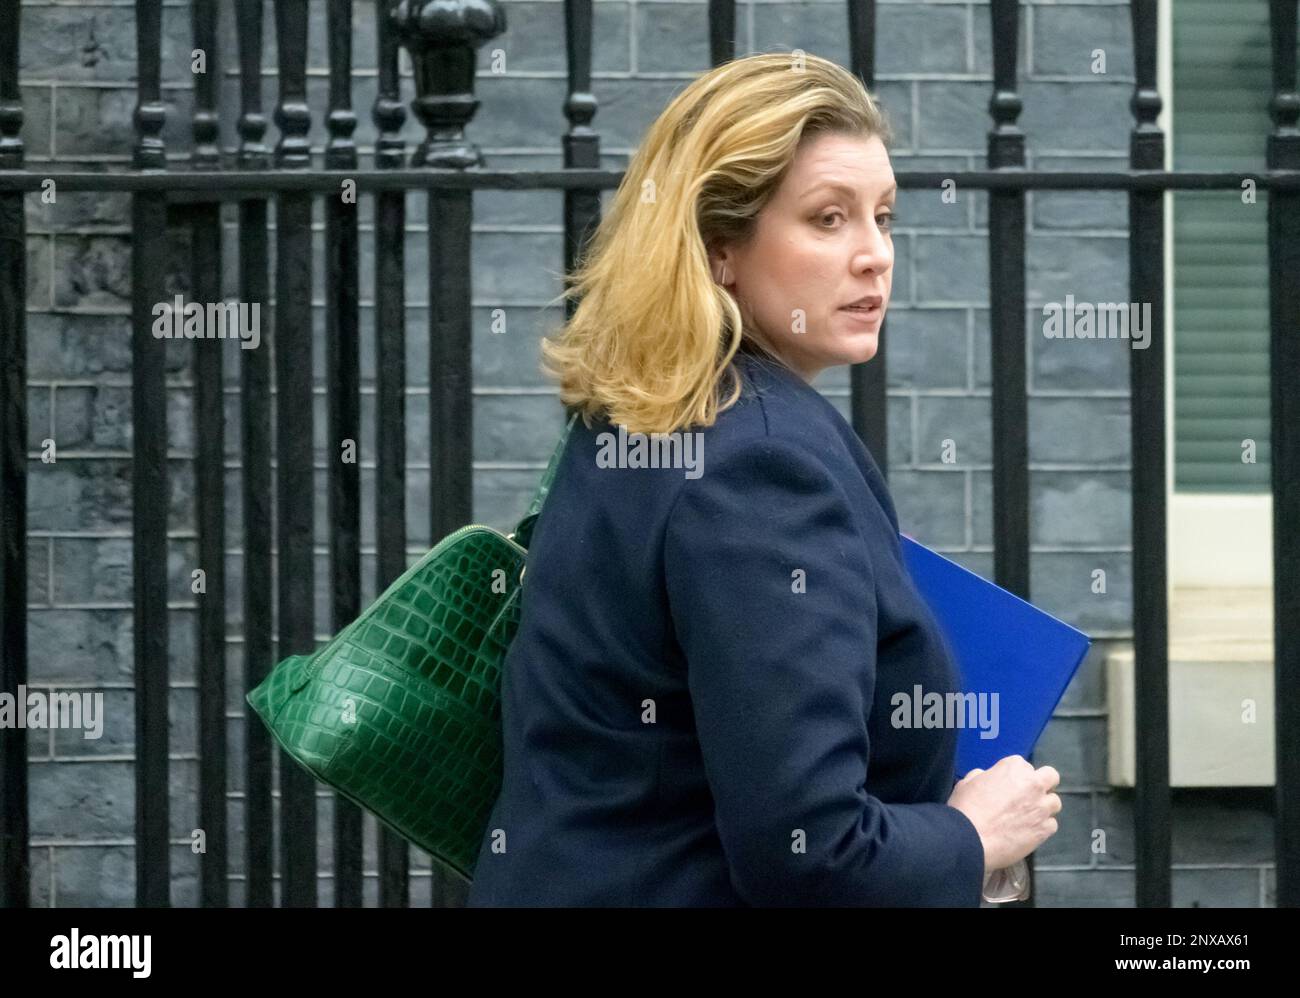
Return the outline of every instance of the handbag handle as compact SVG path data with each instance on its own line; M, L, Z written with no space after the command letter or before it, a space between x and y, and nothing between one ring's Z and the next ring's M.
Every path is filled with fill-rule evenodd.
M579 413L575 410L570 416L555 447L526 513L510 536L518 544L526 549L529 545L533 528L542 508L551 486L571 430Z

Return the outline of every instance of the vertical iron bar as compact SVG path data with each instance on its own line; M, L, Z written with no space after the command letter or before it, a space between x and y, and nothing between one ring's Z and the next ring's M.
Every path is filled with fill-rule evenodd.
M992 389L994 526L995 532L994 572L997 584L1027 600L1029 593L1029 513L1026 366L1025 241L1025 191L989 191L990 265L990 312L992 355ZM1024 171L1024 135L1016 123L1023 105L1016 91L1019 10L1016 0L993 0L991 11L993 21L994 91L988 106L994 124L988 136L988 165L991 170Z
M1300 278L1300 191L1271 190L1269 194L1268 237L1270 276L1271 475L1272 479L1274 586L1274 670L1276 772L1275 779L1276 907L1300 907L1300 636L1295 625L1300 616L1300 449ZM1270 11L1274 95L1269 109L1275 126L1268 143L1267 164L1270 170L1300 171L1300 96L1297 92L1297 0L1272 0Z
M882 474L888 475L887 341L888 319L884 318L878 334L876 353L870 361L850 366L850 414L853 427L875 460ZM874 44L876 36L876 0L849 0L848 5L851 69L869 91L874 87Z
M591 87L592 38L592 0L565 0L565 24L568 77L568 94L563 110L571 125L562 140L565 169L598 169L600 162L600 137L591 125L598 106ZM599 220L601 206L599 190L570 189L564 193L564 266L566 274L572 272L580 255L590 239ZM566 318L571 318L578 303L566 297Z
M293 191L278 194L276 217L275 325L276 431L279 609L279 657L315 651L314 604L314 503L312 251L312 194ZM303 170L310 169L310 112L306 100L307 0L277 0L275 7L280 90L275 120L281 134L274 154L277 168ZM317 826L315 780L285 752L280 759L281 907L315 907L317 903Z
M431 536L435 541L472 519L473 402L471 344L472 337L470 252L471 248L472 194L468 191L428 190L429 337ZM431 904L436 907L453 907L453 882L444 869L436 865L432 871Z
M206 843L200 875L201 904L206 907L228 907L227 749L226 728L226 622L224 460L223 340L198 338L193 342L196 514L198 522L198 565L205 573L205 592L198 595L199 775L200 784L199 825L204 830ZM219 202L190 206L192 246L191 270L194 299L202 304L221 303L221 243ZM237 314L227 320L237 323Z
M360 614L360 404L357 192L355 188L326 197L326 281L330 292L326 300L328 405L328 497L331 558L333 631L340 630ZM358 121L351 107L351 62L352 0L328 0L330 83L326 169L355 170L359 164L352 135ZM362 886L363 810L337 793L334 800L334 870L336 907L362 907ZM343 460L345 441L351 441L352 461ZM391 238L401 238L401 232L386 234Z
M26 333L25 320L27 281L24 195L19 192L0 193L0 690L17 691L28 679L27 606L27 470ZM0 730L0 908L25 908L30 906L28 754L27 727L14 725ZM0 0L0 20L12 26L0 39L0 170L22 170L25 148L21 136L23 111L18 81L20 0Z
M716 66L735 58L736 47L735 40L736 27L735 0L708 0L708 17L711 66Z
M1164 190L1129 193L1130 255L1130 296L1140 307L1150 303L1153 336L1146 349L1131 349L1131 460L1136 759L1135 817L1136 833L1136 899L1139 907L1171 906L1171 810L1168 701L1168 611L1165 381L1164 252ZM1136 79L1131 106L1136 124L1131 134L1130 165L1135 170L1164 170L1164 137L1156 122L1162 103L1156 87L1157 35L1157 0L1133 0L1131 7Z
M376 266L373 316L376 357L376 438L377 592L382 592L407 569L406 536L405 299L405 262L406 196L403 190L379 191L375 196L374 253ZM398 65L398 41L388 15L394 0L380 0L376 3L378 86L372 116L378 130L375 160L378 169L401 169L406 163L405 145L400 134L407 114L401 101ZM378 828L379 903L380 907L409 907L409 845L405 839L380 824Z
M1025 191L988 191L992 380L994 575L996 584L1028 601L1030 552L1027 390L1026 386ZM994 124L988 135L988 165L991 170L1023 171L1025 163L1024 135L1016 123L1023 104L1016 90L1019 23L1017 0L994 0L991 8L995 86L988 107ZM1018 907L1035 907L1034 854L1026 858L1031 888L1029 900L1013 904Z
M136 807L136 887L138 907L170 907L169 802L169 745L167 524L170 486L167 473L166 340L152 336L153 305L164 301L167 258L167 215L165 198L154 192L132 194L132 312L133 532ZM135 7L138 71L138 102L134 113L137 138L133 165L140 171L166 169L165 151L161 133L166 114L160 93L161 0L137 0Z
M206 838L200 874L200 903L206 907L228 907L228 839L226 799L227 774L225 621L226 617L225 558L223 340L198 338L193 341L196 512L198 533L198 565L205 573L205 592L198 596L199 660L198 664L199 822ZM217 45L217 9L215 0L196 0L191 8L194 45L205 54L205 72L196 75L192 165L198 170L218 167L216 104L220 67ZM189 210L192 243L191 282L194 299L203 304L221 302L221 241L219 201L193 205Z
M271 423L270 329L265 328L258 349L241 351L240 412L244 565L244 692L259 686L271 669L273 651L272 606ZM273 907L272 751L269 730L245 705L245 907ZM262 0L237 0L236 13L240 66L241 112L238 127L240 138L238 165L243 170L266 169L270 157L262 140L267 124L261 108ZM267 199L259 198L239 201L239 300L264 311L268 301L268 274Z
M191 163L195 169L207 170L219 168L220 158L217 142L219 135L219 118L217 108L219 99L220 65L217 36L218 29L216 0L192 0L191 12L194 47L205 55L204 72L195 74L195 107L192 119L192 131L194 142Z
M428 194L431 517L431 537L437 540L472 519L472 315L471 250L472 190L430 189ZM411 168L441 168L463 170L485 165L480 150L464 137L464 128L480 104L474 96L476 48L506 30L505 10L493 0L482 0L475 7L492 15L476 19L422 18L423 4L401 5L395 15L399 36L413 55L417 95L412 108L428 133L412 157ZM431 889L434 906L462 907L467 893L463 880L451 881L440 866L434 866Z

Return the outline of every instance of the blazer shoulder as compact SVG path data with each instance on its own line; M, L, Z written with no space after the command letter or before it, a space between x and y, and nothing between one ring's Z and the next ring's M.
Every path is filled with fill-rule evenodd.
M760 355L742 352L732 361L741 379L741 395L732 406L720 413L714 425L705 430L720 444L746 443L757 437L779 437L795 442L822 435L836 420L843 421L835 407L815 388L792 370Z
M897 530L897 518L883 473L873 455L833 402L793 370L761 355L742 351L734 361L741 376L742 392L734 407L723 412L715 424L706 431L706 446L713 458L721 461L739 449L745 450L756 437L783 441L804 452L838 481L864 481L875 500L884 508L886 515Z
M755 434L784 440L807 450L835 473L848 473L874 463L856 433L833 403L795 371L765 357L747 353L737 354L738 366L744 387L738 407L747 403L749 414L747 432L723 433L725 439L744 440Z

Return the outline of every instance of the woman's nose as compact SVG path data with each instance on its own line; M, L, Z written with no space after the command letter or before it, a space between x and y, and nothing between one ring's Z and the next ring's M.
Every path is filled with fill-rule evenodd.
M853 260L853 268L855 272L884 271L889 269L893 261L893 247L891 242L877 226L872 225L856 251Z

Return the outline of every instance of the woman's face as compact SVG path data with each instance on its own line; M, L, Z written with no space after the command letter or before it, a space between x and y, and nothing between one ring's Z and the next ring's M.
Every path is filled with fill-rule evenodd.
M893 267L892 212L897 187L886 149L878 137L864 138L822 133L804 141L778 190L757 216L753 238L745 244L721 247L710 257L714 278L733 294L746 317L791 366L809 382L826 367L869 361L876 353L882 319L889 302ZM844 307L866 297L868 308L851 311Z

